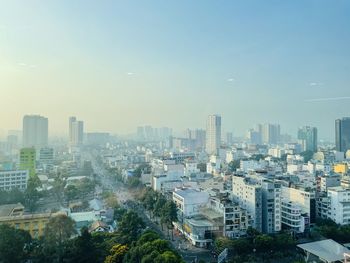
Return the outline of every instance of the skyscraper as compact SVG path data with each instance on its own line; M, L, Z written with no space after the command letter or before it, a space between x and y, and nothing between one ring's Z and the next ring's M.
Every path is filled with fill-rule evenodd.
M217 154L221 144L221 116L217 115L209 115L207 119L206 136L206 152L209 154Z
M226 144L229 146L233 145L233 133L231 132L227 132L226 135Z
M335 122L335 134L336 150L341 152L345 152L350 149L350 117L345 117L341 119L337 119Z
M261 133L262 141L263 143L268 144L276 144L279 142L280 138L280 125L278 124L271 124L267 123L258 126L259 128L259 132Z
M70 117L69 120L69 135L70 145L73 146L78 146L82 145L83 141L84 131L84 125L83 121L79 121L75 118L77 117Z
M253 129L249 129L251 130L248 130L247 137L249 139L250 143L255 144L261 144L262 142L261 134L260 132Z
M73 129L73 135L72 140L73 138L72 144L76 146L79 146L83 144L84 129L84 125L83 121L78 121L74 122L72 127Z
M23 147L34 147L37 149L39 149L43 147L46 147L48 143L48 119L44 117L37 115L25 115L23 119Z
M305 126L298 128L298 136L297 136L300 143L302 145L303 151L309 151L316 152L317 150L317 128L315 127Z
M197 129L193 132L195 133L195 137L194 135L196 142L196 148L199 149L203 149L205 148L206 140L206 131L203 129Z
M73 123L76 122L77 118L76 120L76 117L72 116L74 117L69 117L69 140L70 144L72 143L73 139Z

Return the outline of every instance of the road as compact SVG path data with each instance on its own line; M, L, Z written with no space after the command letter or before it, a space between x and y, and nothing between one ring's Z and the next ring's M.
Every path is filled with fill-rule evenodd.
M211 254L209 250L197 248L193 246L186 240L182 236L174 235L174 240L171 240L171 237L167 234L167 230L162 231L160 225L155 222L151 220L148 214L140 204L136 201L134 194L127 189L123 184L119 182L115 182L115 180L111 179L110 174L107 170L96 162L96 157L91 154L83 154L85 159L91 161L92 166L96 175L100 180L102 187L111 191L115 194L120 203L126 203L127 202L132 205L127 208L135 210L144 221L147 227L157 232L161 237L161 238L169 240L174 249L178 251L186 262L196 262L201 259L207 262L214 262Z

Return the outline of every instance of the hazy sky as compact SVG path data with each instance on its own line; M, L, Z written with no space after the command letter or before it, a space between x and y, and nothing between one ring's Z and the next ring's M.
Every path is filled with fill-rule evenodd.
M232 130L237 134L243 134L246 129L258 122L279 122L284 132L295 133L297 127L305 124L318 126L321 138L333 138L334 119L350 115L350 1L326 0L288 0L269 1L254 0L138 1L110 1L66 0L32 1L0 0L0 130L21 128L22 116L30 113L43 115L49 118L51 134L66 132L70 115L75 115L85 121L86 129L90 131L100 130L120 133L133 132L138 125L170 126L177 130L205 126L206 115L217 112L222 115L225 130Z

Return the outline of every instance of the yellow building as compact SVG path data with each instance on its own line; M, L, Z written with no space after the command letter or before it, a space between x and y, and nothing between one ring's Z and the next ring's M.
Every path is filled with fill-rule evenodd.
M346 163L338 163L340 164L335 164L333 167L333 169L335 173L346 174L348 171L348 164Z
M0 206L0 224L8 224L16 228L16 229L20 229L25 230L29 232L33 238L36 238L43 235L44 229L51 216L51 213L31 214L24 214L24 206L19 203L15 204L4 205Z
M30 177L35 176L36 170L36 152L35 148L22 148L20 151L20 157L19 166L20 170L27 170L29 171L29 175Z

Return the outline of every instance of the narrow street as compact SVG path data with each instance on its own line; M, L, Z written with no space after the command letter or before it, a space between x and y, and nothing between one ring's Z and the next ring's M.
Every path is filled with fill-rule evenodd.
M105 168L98 165L95 157L90 154L83 157L91 161L94 171L98 178L99 178L103 188L111 190L116 196L119 202L125 204L128 200L130 205L127 205L127 208L136 211L139 215L144 221L146 225L146 227L155 231L165 240L169 240L174 249L179 252L185 261L190 263L192 262L196 262L201 259L207 262L213 262L214 259L211 254L209 250L205 249L198 248L191 245L183 236L174 234L174 241L170 233L171 232L167 233L167 229L161 230L161 226L157 223L151 220L148 214L144 209L138 202L133 194L120 182L116 182L110 178L109 172Z

